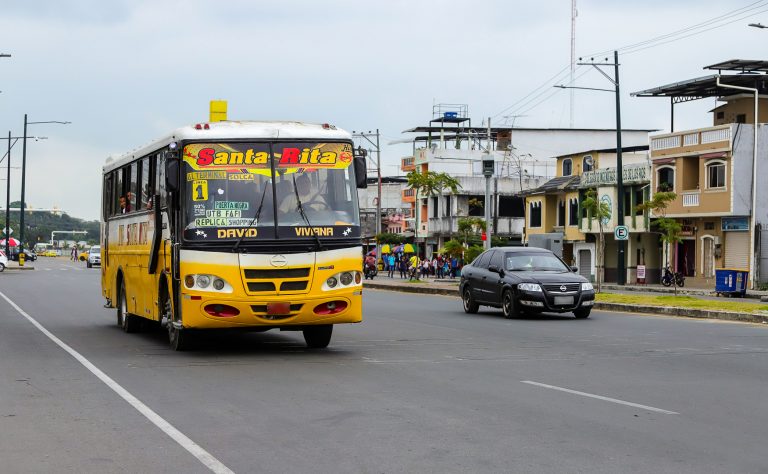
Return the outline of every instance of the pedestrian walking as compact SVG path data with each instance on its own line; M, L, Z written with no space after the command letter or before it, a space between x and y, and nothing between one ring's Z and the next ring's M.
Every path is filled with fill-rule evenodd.
M77 261L77 247L75 246L73 246L71 250L71 260L73 261Z

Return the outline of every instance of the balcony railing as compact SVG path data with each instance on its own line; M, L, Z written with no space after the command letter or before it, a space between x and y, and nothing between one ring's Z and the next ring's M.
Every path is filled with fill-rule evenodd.
M699 190L695 192L682 192L682 201L684 207L692 207L699 206L700 199L700 195Z
M731 138L731 129L730 125L723 125L717 127L699 130L690 130L676 134L670 134L651 138L651 151L656 151L667 150L675 148L703 145L720 142L730 142Z

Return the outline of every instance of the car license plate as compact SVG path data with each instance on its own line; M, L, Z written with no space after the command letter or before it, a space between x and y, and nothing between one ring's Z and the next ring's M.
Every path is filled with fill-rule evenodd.
M286 315L290 314L290 303L286 302L278 302L274 303L267 303L267 315Z
M574 301L573 297L571 296L555 296L554 299L554 304L557 305L572 305Z

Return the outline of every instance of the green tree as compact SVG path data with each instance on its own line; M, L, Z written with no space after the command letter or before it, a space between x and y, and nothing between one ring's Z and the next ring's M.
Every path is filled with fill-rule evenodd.
M422 196L430 197L434 195L442 193L442 190L449 189L455 194L461 186L458 180L446 173L442 172L438 173L433 171L427 171L425 174L415 170L408 173L407 178L409 188L414 189Z
M458 235L461 242L467 246L474 242L479 241L479 234L487 229L484 219L477 217L465 217L459 219L457 223L458 231Z
M459 258L463 256L465 249L464 245L459 241L455 239L450 239L452 240L447 241L444 246L440 251L441 254L449 255L451 257Z
M601 285L604 275L604 264L605 242L603 225L611 218L611 208L608 203L600 200L595 189L588 189L586 197L582 202L582 208L587 211L588 220L597 219L599 232L596 264L597 268L596 277L596 286L598 294L601 290Z
M402 235L392 233L388 233L384 232L376 235L376 239L379 244L385 244L396 245L402 243L404 239Z
M651 200L646 201L638 205L637 209L643 211L652 213L655 218L651 225L658 229L662 241L665 244L666 266L669 267L669 250L670 244L676 244L682 241L681 234L682 228L681 224L674 219L666 217L667 206L677 198L676 193L669 191L662 191L654 194ZM672 278L673 282L675 295L677 295L677 290L676 279Z

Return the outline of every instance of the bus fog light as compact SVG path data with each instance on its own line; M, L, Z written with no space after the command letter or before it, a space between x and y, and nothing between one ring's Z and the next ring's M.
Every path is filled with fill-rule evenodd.
M221 290L223 289L225 285L224 281L218 278L217 278L213 280L213 288L217 290Z
M338 282L336 278L335 277L331 277L327 279L326 283L328 287L333 288L337 286Z
M188 288L192 288L194 286L195 280L193 275L187 275L185 278L185 284Z
M234 317L239 315L240 311L236 308L228 305L220 304L210 304L204 307L206 312L210 315L220 317Z
M314 308L314 313L320 315L330 315L339 313L343 311L347 308L347 303L344 301L331 301L319 305Z
M198 275L197 280L197 285L201 288L205 288L209 286L211 281L210 277L207 275Z
M340 279L341 283L346 286L350 284L353 280L353 275L349 272L345 272L341 274Z

